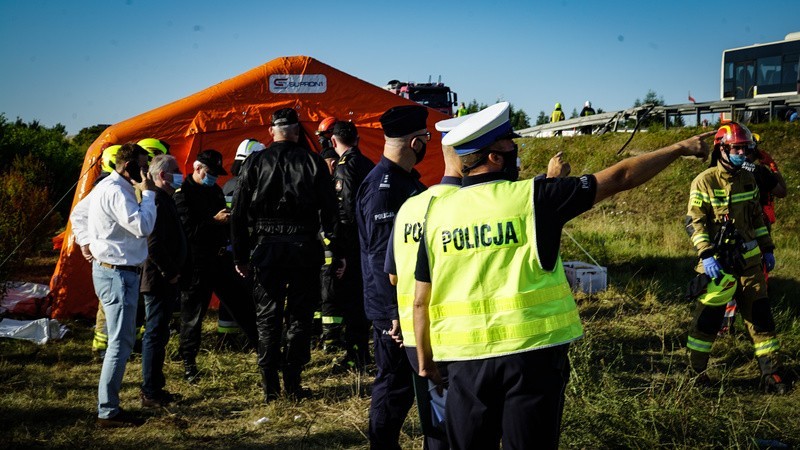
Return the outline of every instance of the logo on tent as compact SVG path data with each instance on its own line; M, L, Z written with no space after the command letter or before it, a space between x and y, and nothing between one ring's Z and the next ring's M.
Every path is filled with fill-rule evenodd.
M327 88L327 81L326 76L322 74L306 75L272 74L269 78L269 88L271 93L283 94L312 93L325 93Z

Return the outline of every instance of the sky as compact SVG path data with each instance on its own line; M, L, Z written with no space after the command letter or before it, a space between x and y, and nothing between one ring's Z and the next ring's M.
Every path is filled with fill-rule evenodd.
M751 44L783 40L786 34L800 30L796 0L742 1L541 1L327 1L305 0L281 1L59 0L0 0L0 112L9 120L37 121L46 126L65 125L69 135L94 124L113 124L187 96L282 56L307 55L380 87L393 79L421 82L440 78L458 94L459 101L491 104L502 99L524 110L534 121L540 110L549 114L557 101L568 115L589 99L594 107L609 111L628 108L652 89L669 104L686 103L689 91L698 102L719 100L721 51Z

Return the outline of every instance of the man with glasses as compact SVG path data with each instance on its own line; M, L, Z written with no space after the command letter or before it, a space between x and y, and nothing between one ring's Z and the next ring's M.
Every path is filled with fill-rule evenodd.
M165 349L170 337L169 323L173 310L178 309L180 293L178 284L179 274L184 264L187 254L187 240L172 196L183 182L183 176L174 157L166 154L159 154L153 158L149 168L149 174L155 185L156 219L154 229L147 239L148 256L144 264L140 290L144 295L145 317L145 330L142 342L142 382L140 396L142 408L158 408L166 406L174 400L174 396L165 389L166 382L163 370L165 358Z
M442 380L434 360L447 362L449 385L444 419L451 448L497 448L502 437L504 448L557 448L565 388L569 376L568 345L583 335L580 318L559 257L560 235L564 224L607 197L646 182L680 156L707 156L707 150L697 137L620 162L593 175L518 181L517 148L509 118L509 103L503 102L486 108L447 133L441 144L454 146L463 164L463 187L449 195L431 198L426 217L423 237L417 257L414 320L420 375L431 379L442 393Z
M413 403L412 370L404 351L392 338L400 334L399 318L395 289L384 270L385 257L396 213L406 199L425 190L425 186L419 181L419 173L412 168L424 158L427 144L431 137L426 129L427 109L417 104L390 108L380 118L385 137L383 156L376 166L371 170L358 189L356 197L356 215L361 253L361 263L364 286L364 306L367 319L371 320L373 325L375 361L377 373L373 386L370 409L369 438L371 448L399 449L399 434L408 411Z

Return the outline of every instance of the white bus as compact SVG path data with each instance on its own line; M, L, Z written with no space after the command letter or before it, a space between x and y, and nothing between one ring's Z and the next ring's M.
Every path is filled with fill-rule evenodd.
M800 32L795 32L787 35L783 41L773 42L726 50L722 53L721 100L730 100L800 94L800 80L798 64L800 57Z

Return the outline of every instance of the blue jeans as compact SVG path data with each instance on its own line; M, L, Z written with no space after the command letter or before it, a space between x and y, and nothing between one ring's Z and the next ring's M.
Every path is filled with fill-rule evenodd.
M101 301L107 318L108 340L108 345L101 372L98 389L98 417L105 419L115 417L119 412L119 394L127 362L133 347L136 335L136 328L135 324L140 282L140 275L134 272L120 270L103 267L95 260L92 269L92 277L96 295Z
M163 367L165 359L165 349L170 337L169 323L174 305L178 305L178 285L174 284L163 288L160 292L151 292L144 294L146 328L142 341L142 374L143 382L140 390L148 397L155 398L160 394L165 386L165 378L163 372Z

